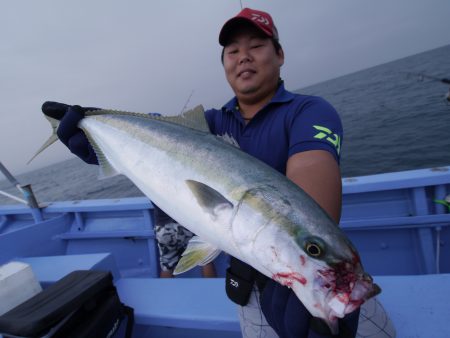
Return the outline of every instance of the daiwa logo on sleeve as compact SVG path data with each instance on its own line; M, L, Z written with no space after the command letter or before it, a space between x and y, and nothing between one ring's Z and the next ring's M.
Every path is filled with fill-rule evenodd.
M319 139L325 139L325 140L330 142L336 149L338 154L340 153L341 144L341 140L340 136L334 133L329 129L325 127L317 125L313 125L314 128L318 131L319 131L315 136L314 134L314 138Z

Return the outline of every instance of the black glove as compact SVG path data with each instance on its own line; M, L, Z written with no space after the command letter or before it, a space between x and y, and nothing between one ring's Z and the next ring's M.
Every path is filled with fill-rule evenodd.
M98 164L98 161L95 152L84 133L81 129L78 128L78 123L85 115L85 111L97 110L100 108L88 107L81 107L76 105L72 106L66 104L48 101L42 105L42 112L46 115L61 121L57 131L58 138L67 146L72 153L76 155L88 164Z
M268 323L276 332L280 338L323 338L327 337L346 338L355 338L358 325L359 315L359 309L349 314L342 319L339 319L339 333L333 336L325 322L323 320L313 317L290 288L282 285L273 280L269 280L263 290L261 296L261 307Z

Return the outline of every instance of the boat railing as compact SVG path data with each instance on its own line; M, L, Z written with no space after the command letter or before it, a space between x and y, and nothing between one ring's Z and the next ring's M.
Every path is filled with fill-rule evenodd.
M24 199L22 199L6 192L0 190L0 194L4 196L24 204L28 205L31 213L36 223L43 221L42 212L39 206L31 186L30 184L24 185L20 184L18 180L12 175L4 165L0 161L0 170L10 183L18 189L23 195Z
M450 216L449 209L445 202L450 192L450 167L424 169L343 179L343 213L340 225L349 236L357 245L364 258L365 266L375 274L430 274L444 272L450 272L450 248L448 244L450 239Z
M450 192L450 167L423 170L343 179L343 211L340 225L359 250L366 269L374 275L404 275L446 273L450 272L450 213L447 206L436 201L445 201ZM52 236L53 240L60 242L67 247L67 254L79 254L93 246L100 248L105 252L112 252L118 263L119 269L127 275L133 275L142 271L149 271L152 276L158 276L157 251L153 229L153 205L146 197L133 198L55 202L50 202L41 211L44 219L49 220L64 214L68 216L69 225L64 231L56 232ZM25 206L2 206L0 210L0 233L19 231L33 222ZM123 255L122 252L129 252L134 258ZM136 251L131 254L130 248ZM37 251L32 255L40 255Z

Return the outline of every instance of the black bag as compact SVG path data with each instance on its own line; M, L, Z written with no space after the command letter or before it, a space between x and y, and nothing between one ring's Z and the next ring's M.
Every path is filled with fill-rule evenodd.
M231 267L226 270L226 293L229 299L235 303L239 305L244 306L248 303L251 292L253 288L253 282L245 279L238 276L232 272L232 268Z
M134 320L133 309L121 303L115 287L112 282L112 276L110 272L94 271L74 271L38 294L4 314L0 318L0 332L5 338L9 336L30 337L40 337L44 336L55 338L100 338L104 337L110 338L114 335L126 316L127 317L125 337L131 337Z
M230 265L226 272L226 293L229 299L238 305L245 306L248 302L255 282L261 293L268 279L268 278L260 273L249 265L231 256L230 259Z

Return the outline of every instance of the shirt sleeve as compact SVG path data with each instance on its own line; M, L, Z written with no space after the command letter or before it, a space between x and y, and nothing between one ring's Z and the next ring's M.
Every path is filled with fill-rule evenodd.
M343 130L341 120L335 109L326 101L319 97L312 96L298 108L291 122L289 130L289 148L288 155L289 157L299 152L311 150L324 150L330 152L339 164L343 134Z

